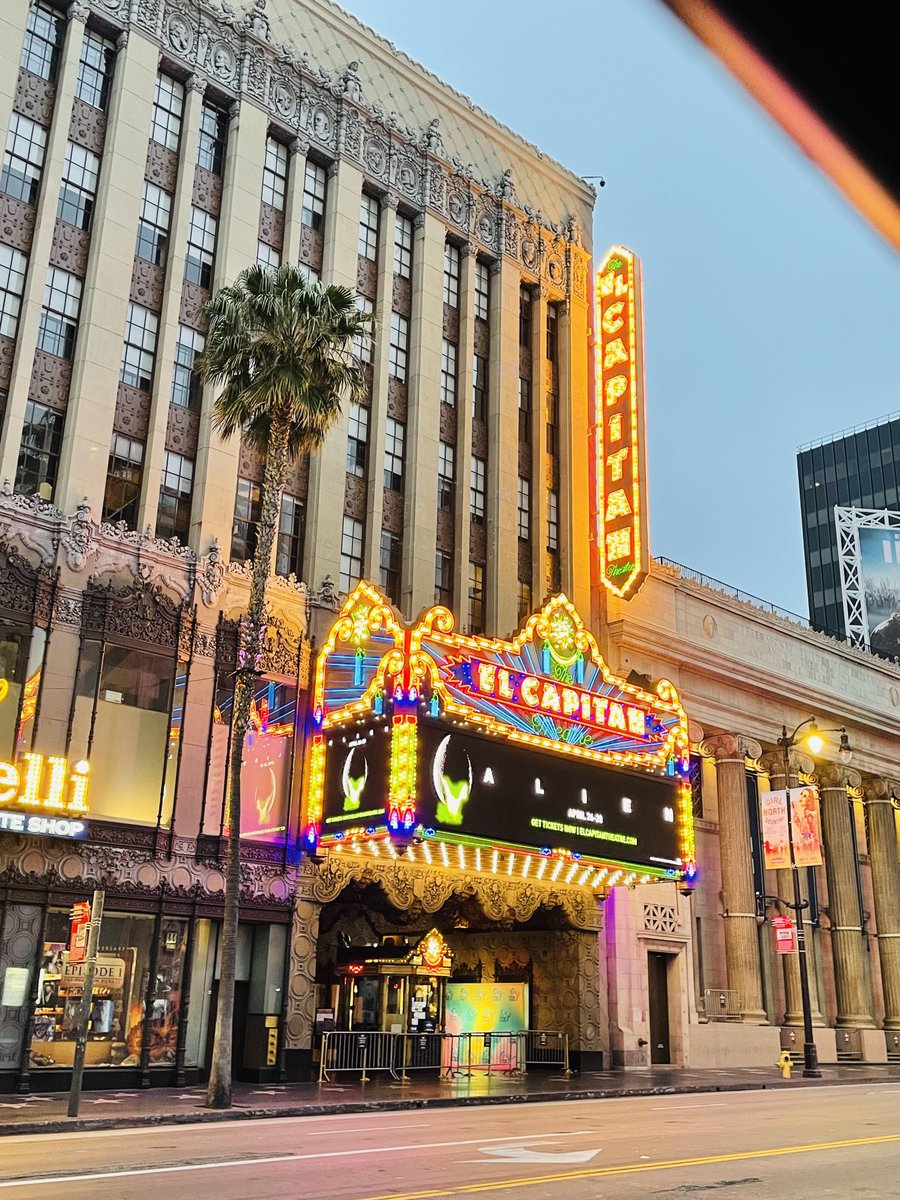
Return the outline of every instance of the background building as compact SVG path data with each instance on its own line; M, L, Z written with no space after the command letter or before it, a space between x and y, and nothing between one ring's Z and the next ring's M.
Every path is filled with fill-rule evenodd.
M797 455L806 571L810 617L815 627L840 639L846 636L834 507L896 510L900 505L900 480L897 473L900 462L900 418L893 417L852 429L801 448Z

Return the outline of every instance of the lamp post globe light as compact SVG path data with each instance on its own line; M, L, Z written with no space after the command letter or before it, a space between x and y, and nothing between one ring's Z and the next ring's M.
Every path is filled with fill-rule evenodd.
M821 1078L817 1050L813 1036L805 931L802 914L810 902L801 898L800 869L796 863L793 835L790 776L790 749L802 742L814 757L822 753L826 743L823 734L840 733L839 757L842 763L848 764L853 756L846 729L842 727L820 730L814 718L810 717L799 723L790 734L783 724L782 735L776 741L782 752L786 794L788 841L793 888L793 903L781 901L795 913L798 962L804 1032L804 1054L803 1077L808 1078ZM800 730L807 730L801 737Z

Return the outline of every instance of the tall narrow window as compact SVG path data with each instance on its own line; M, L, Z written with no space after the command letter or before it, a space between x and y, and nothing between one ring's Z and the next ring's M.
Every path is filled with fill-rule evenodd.
M61 51L65 35L66 21L62 15L47 4L33 2L28 12L26 35L20 62L21 67L33 74L52 82L56 79Z
M359 256L374 261L377 257L378 224L379 218L379 202L374 198L365 194L361 198L358 249Z
M530 480L519 476L518 481L518 538L527 541L530 537Z
M413 220L398 214L395 224L394 257L394 274L403 278L410 279L412 268Z
M532 584L528 583L524 583L520 580L518 583L518 605L517 609L518 619L518 623L522 624L523 620L532 615Z
M401 538L383 529L381 537L380 558L380 584L386 595L395 603L399 603L401 564Z
M103 509L103 520L113 523L122 521L131 528L136 527L141 486L144 447L140 441L116 434L113 441L109 462Z
M38 347L47 353L65 359L71 359L74 348L82 288L81 280L77 276L50 266L48 270L37 340Z
M167 253L172 198L169 193L149 181L144 181L143 191L135 254L140 258L157 266L164 266Z
M556 491L552 490L548 492L548 518L547 547L549 551L554 551L558 550L559 537L559 519L558 496Z
M73 142L67 142L57 213L59 219L81 230L90 230L96 194L100 163L99 156Z
M477 262L475 273L475 317L482 320L487 321L489 317L489 301L490 291L489 268L485 263Z
M520 377L518 381L518 434L520 443L531 444L531 380Z
M208 103L203 103L201 112L197 164L201 167L220 177L223 173L228 129L228 115L220 109Z
M286 196L288 169L288 152L286 147L275 139L270 137L267 140L263 177L262 196L263 202L280 211L284 211Z
M45 405L28 400L26 407L16 475L15 491L27 494L35 494L46 488L50 492L55 485L60 455L64 415Z
M449 608L452 604L452 571L453 565L452 556L448 553L437 550L435 564L435 603L442 604Z
M472 414L474 419L483 422L487 421L488 375L489 364L486 356L475 354L473 358L473 377Z
M184 88L180 83L165 75L159 75L157 78L151 125L151 139L172 150L178 151L181 130L184 100Z
M193 371L194 363L197 356L205 347L205 336L188 326L178 325L178 339L175 348L173 382L171 397L171 403L196 411L200 409L202 388L199 378Z
M456 344L446 339L442 339L441 354L441 365L440 398L443 403L454 406L456 401L457 375L457 348Z
M348 414L349 421L346 469L347 473L357 477L365 477L367 462L369 416L367 407L351 401Z
M469 605L468 622L469 632L476 635L484 633L484 565L470 561L469 566L469 578L468 597Z
M307 159L305 166L301 213L301 223L315 230L321 229L324 224L326 193L326 170L321 165ZM375 222L376 236L377 234L377 204L376 202Z
M546 322L546 357L550 363L556 363L558 356L558 306L550 303L547 307Z
M177 537L185 544L189 536L194 464L191 459L171 451L165 451L156 528L157 536L162 538Z
M373 335L369 332L361 332L354 337L354 353L361 363L372 363L374 351ZM370 315L374 313L374 304L372 300L362 295L356 295L356 305L360 312Z
M532 335L532 317L533 299L531 290L523 286L520 290L519 313L519 345L524 348L530 348Z
M470 479L470 513L471 521L476 524L483 524L485 515L485 496L486 464L485 460L473 455L471 460Z
M256 550L257 532L261 509L261 490L259 484L245 479L238 478L237 483L232 535L231 554L232 561L249 561L253 559Z
M405 425L393 418L388 417L386 422L385 447L384 487L400 492L403 488L404 456L405 446Z
M547 453L552 456L557 455L559 446L558 427L558 397L555 392L551 391L547 393L546 404L546 431Z
M458 248L449 244L445 244L444 257L443 288L443 303L454 308L459 306L460 253Z
M0 335L9 338L15 338L17 330L28 260L24 254L17 250L4 244L0 244Z
M391 312L391 327L389 353L389 374L401 382L406 382L407 376L409 329L409 322L407 318L397 312Z
M185 278L207 290L211 289L217 226L217 221L215 217L193 205L191 212L185 268Z
M256 261L259 266L270 269L277 269L281 262L281 253L275 248L262 241L258 241Z
M103 111L107 108L110 86L115 58L115 46L89 29L84 34L75 91L76 97L91 106Z
M286 492L282 497L276 552L276 575L283 576L293 575L297 578L301 577L305 517L303 500Z
M362 572L363 538L363 522L344 515L342 525L341 555L340 566L340 587L343 592L351 592L361 578Z
M438 506L441 511L453 512L454 507L455 485L455 448L453 444L442 441L439 444L438 495Z
M150 390L153 374L158 326L157 315L143 307L130 302L128 309L123 356L120 371L120 380L127 385L146 391Z
M1 191L34 207L38 196L47 138L47 130L30 119L15 112L11 117L0 179Z

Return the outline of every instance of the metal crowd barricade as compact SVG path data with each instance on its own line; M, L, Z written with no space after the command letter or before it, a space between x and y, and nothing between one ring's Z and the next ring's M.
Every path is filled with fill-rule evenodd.
M394 1079L399 1079L396 1070L396 1043L399 1035L386 1032L330 1031L323 1034L320 1063L319 1082L330 1081L332 1073L342 1071L360 1071L362 1083L370 1081L369 1071L387 1070Z
M481 1076L488 1078L502 1074L525 1075L529 1066L557 1066L570 1075L568 1035L557 1031L528 1030L520 1032L476 1032L459 1034L329 1031L322 1035L319 1082L329 1082L333 1073L344 1071L359 1071L361 1083L369 1082L369 1071L386 1071L399 1082L409 1082L410 1072L431 1071L446 1079Z
M558 1031L527 1030L519 1034L522 1044L521 1054L524 1074L529 1066L559 1066L566 1075L571 1074L569 1059L569 1043L568 1034Z

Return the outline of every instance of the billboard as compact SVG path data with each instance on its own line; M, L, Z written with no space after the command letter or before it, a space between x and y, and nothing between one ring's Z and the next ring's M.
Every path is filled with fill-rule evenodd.
M878 654L892 659L900 657L900 513L884 510L868 510L837 507L835 511L846 635L851 644L865 647Z

